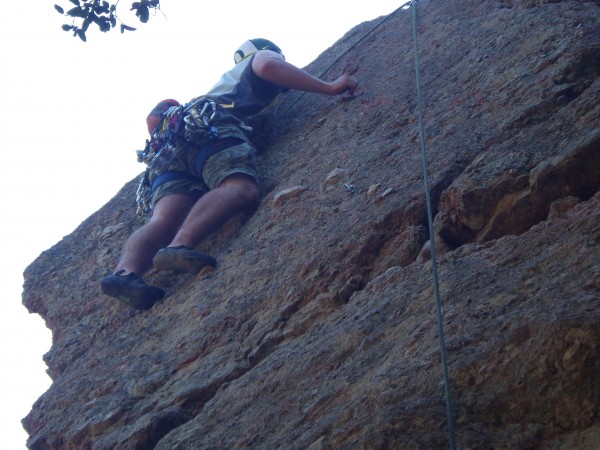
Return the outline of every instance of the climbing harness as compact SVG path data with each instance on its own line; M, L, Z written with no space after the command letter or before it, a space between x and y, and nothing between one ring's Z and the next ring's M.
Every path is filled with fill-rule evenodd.
M161 114L161 120L151 135L151 139L146 141L145 149L137 151L138 162L144 162L150 169L160 172L166 168L175 155L177 139L182 138L189 143L192 139L205 138L212 141L220 136L215 125L226 122L235 123L245 129L251 131L249 127L245 126L241 121L225 111L224 105L219 105L212 99L205 97L200 97L185 105L173 106Z
M426 142L423 121L423 102L420 87L420 76L418 50L417 27L417 8L418 0L414 0L409 3L412 10L412 21L413 37L414 57L418 115L422 162L423 179L426 198L428 222L434 291L435 297L436 314L443 378L445 391L446 409L448 425L449 443L452 450L456 450L456 441L450 391L447 359L443 325L439 287L439 283L433 226L433 220L428 175L426 149Z
M198 147L194 142L198 142L204 139L209 143L215 141L219 143L203 147L196 164L196 169L201 171L202 165L209 156L226 147L240 143L241 139L231 138L217 141L219 135L216 125L223 123L233 123L246 131L253 130L226 110L228 105L221 105L207 97L199 97L184 105L172 106L162 113L160 122L152 132L150 140L146 140L145 148L137 151L137 160L147 165L146 171L140 182L136 194L137 212L139 216L152 210L151 195L154 188L172 178L177 173L177 178L182 178L183 172L165 172L177 152L177 140L183 140L189 144ZM149 171L155 172L159 176L150 184Z

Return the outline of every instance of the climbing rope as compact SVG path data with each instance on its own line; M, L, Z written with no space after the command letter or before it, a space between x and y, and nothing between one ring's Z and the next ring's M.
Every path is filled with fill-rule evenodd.
M431 256L433 280L440 351L444 385L445 389L446 409L448 426L449 442L452 450L456 450L456 441L449 382L448 367L447 361L439 286L439 279L438 275L432 212L428 175L426 149L426 144L423 121L423 105L422 96L420 88L420 76L418 50L417 27L417 6L418 0L410 1L412 12L412 20L414 55L418 116L422 161L423 179L426 198Z

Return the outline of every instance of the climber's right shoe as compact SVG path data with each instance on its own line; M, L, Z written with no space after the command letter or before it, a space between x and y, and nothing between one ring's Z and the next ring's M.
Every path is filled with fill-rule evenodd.
M101 281L102 290L105 294L121 301L138 310L148 310L154 305L156 301L163 298L165 293L163 290L157 287L148 285L136 273L131 273L127 275L121 275L124 271L122 270L111 275L104 277Z
M195 274L199 273L202 268L206 266L216 267L217 262L215 258L207 254L197 251L186 246L179 246L177 247L166 247L159 250L153 260L154 267L159 270L173 270Z

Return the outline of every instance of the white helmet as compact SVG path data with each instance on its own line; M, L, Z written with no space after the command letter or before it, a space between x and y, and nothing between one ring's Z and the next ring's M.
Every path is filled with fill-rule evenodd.
M258 38L245 41L234 53L234 60L236 64L240 62L254 53L260 50L269 50L274 51L280 54L283 52L277 45L270 41L262 38Z

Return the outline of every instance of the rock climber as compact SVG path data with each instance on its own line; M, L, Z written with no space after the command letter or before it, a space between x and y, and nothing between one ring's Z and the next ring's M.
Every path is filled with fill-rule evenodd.
M324 81L287 62L278 46L266 39L252 39L243 43L234 54L235 66L206 94L184 105L174 100L162 100L152 111L146 120L152 140L146 142L146 150L138 152L138 158L149 165L138 193L138 204L153 212L149 221L133 233L126 242L114 272L101 280L101 286L104 293L140 310L147 310L166 295L163 289L145 283L141 276L153 266L158 270L173 270L197 274L204 266L216 266L216 258L195 249L199 243L237 213L255 209L260 201L255 160L256 147L253 143L248 124L253 118L270 110L282 92L291 89L329 95L354 94L358 83L355 77L345 73L331 82Z

